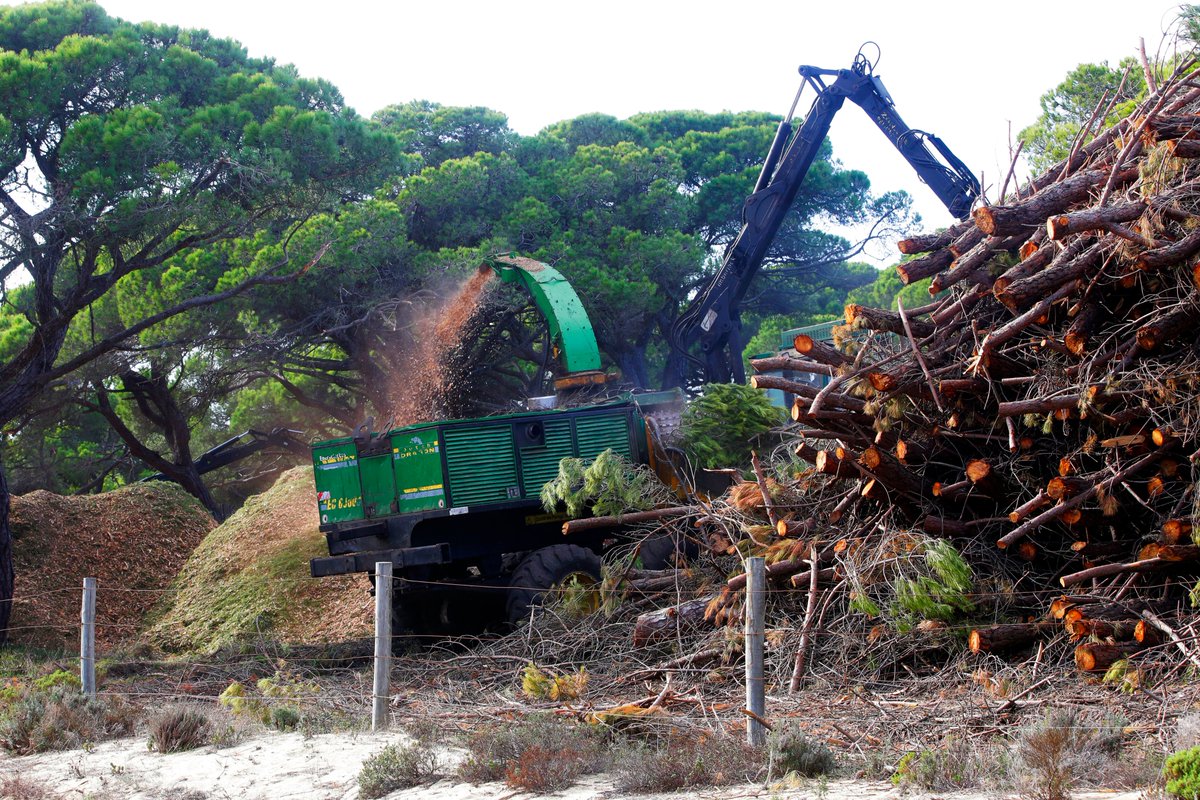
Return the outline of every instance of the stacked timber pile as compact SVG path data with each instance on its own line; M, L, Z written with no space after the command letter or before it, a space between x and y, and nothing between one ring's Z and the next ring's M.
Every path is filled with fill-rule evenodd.
M902 252L915 256L897 268L905 284L931 277L935 303L897 312L849 305L846 329L834 345L799 336L793 354L754 362L757 372L782 370L832 376L824 389L760 373L753 384L794 393L792 450L808 465L792 487L815 501L764 505L771 534L754 536L754 550L776 554L768 572L776 586L797 588L805 611L793 685L800 674L815 611L822 619L831 593L860 593L864 574L849 556L895 531L953 543L978 566L981 556L1008 594L1016 624L976 626L969 644L978 652L1012 652L1064 627L1078 644L1074 660L1085 671L1101 670L1150 646L1200 664L1185 608L1200 571L1200 548L1192 541L1200 420L1200 89L1180 71L1125 120L1096 137L1001 204L979 207L969 222L901 243ZM734 578L705 608L712 623L736 607L744 576ZM656 620L648 614L642 631L652 631Z

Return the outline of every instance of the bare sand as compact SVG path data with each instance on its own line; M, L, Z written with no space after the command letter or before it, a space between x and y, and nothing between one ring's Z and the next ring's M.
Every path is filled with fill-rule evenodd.
M143 737L104 742L88 749L17 757L0 757L0 787L18 780L44 793L28 793L24 797L73 800L268 800L357 800L357 776L364 760L387 745L407 740L403 733L342 733L314 735L262 732L228 747L207 747L183 753L161 754L150 751ZM903 793L889 784L851 780L833 780L824 785L812 780L764 786L748 784L659 795L638 795L643 800L663 800L667 798L795 800L802 798L833 800L891 800L903 797L915 800L994 800L1007 795L984 792ZM539 796L514 790L502 783L470 785L446 777L432 784L391 793L386 797L419 800L512 800ZM570 789L551 796L565 800L605 800L626 796L615 790L611 778L602 775L589 777ZM1074 800L1138 800L1140 792L1092 792L1075 793ZM460 753L446 751L444 773L451 773Z

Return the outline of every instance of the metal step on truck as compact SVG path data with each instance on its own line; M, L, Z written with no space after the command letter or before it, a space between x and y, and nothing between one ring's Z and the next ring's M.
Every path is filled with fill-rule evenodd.
M476 419L438 421L379 431L361 425L353 435L313 444L312 451L320 524L330 555L310 562L313 577L360 573L373 576L376 562L391 561L396 579L393 621L396 631L445 634L473 631L490 622L519 623L550 589L570 584L597 585L600 579L601 555L623 540L618 528L582 533L565 542L561 528L568 515L544 511L539 496L544 485L556 477L563 457L590 459L609 449L635 463L653 465L657 461L648 418L669 429L676 424L683 404L680 392L657 392L568 408L550 408ZM504 280L524 284L545 316L568 370L555 386L565 392L601 381L599 354L588 318L570 285L550 266L512 256L495 258L486 264ZM534 405L553 406L556 398L537 398Z

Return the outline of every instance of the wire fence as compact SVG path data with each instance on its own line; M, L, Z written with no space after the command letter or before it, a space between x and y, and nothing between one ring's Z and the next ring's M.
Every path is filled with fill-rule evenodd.
M393 720L426 715L494 720L514 711L559 708L563 702L521 694L522 677L531 664L553 676L589 673L587 697L568 704L573 713L652 700L660 690L671 707L695 724L720 727L747 724L745 685L739 676L745 649L729 629L680 630L663 643L641 648L630 643L631 627L648 605L624 604L615 612L576 617L555 600L570 588L523 587L547 592L547 609L514 630L461 637L393 631L341 636L325 642L286 643L263 630L230 649L211 654L155 657L131 644L144 627L140 619L112 620L109 614L131 596L154 595L156 600L168 600L173 590L99 585L95 590L94 630L98 641L126 642L91 654L101 678L95 685L99 696L146 704L216 702L234 682L243 685L257 700L330 710L386 727ZM764 586L769 611L760 632L766 653L763 681L766 717L799 715L807 726L844 727L847 713L869 716L863 735L880 736L889 723L915 740L927 729L954 719L972 731L995 731L1012 714L1059 704L1087 705L1114 694L1114 689L1084 683L1068 666L1074 642L1058 628L1021 661L963 651L961 639L988 620L954 621L880 645L869 642L873 622L864 616L813 625L808 690L792 698L786 688L805 614L795 606L804 593L782 584ZM1121 703L1138 719L1170 720L1200 700L1178 642L1166 641L1138 649L1134 666L1146 676ZM78 637L88 621L23 624L17 615L9 635L18 643L39 632ZM64 587L14 597L17 610L51 602L81 608L80 587ZM656 594L654 606L682 602L696 595L681 571L678 589ZM1010 591L981 591L969 595L979 607L1013 597ZM1176 624L1182 644L1191 647L1200 637L1189 617ZM429 582L398 578L381 583L387 589L428 588ZM1177 585L1165 579L1139 585L1142 597ZM460 584L494 591L499 604L511 584ZM1045 604L1063 593L1049 590L1023 593ZM952 691L962 696L929 704L918 697ZM818 706L796 707L815 694L827 698ZM280 579L277 584L311 585L311 579ZM277 700L254 687L264 678ZM88 659L81 647L78 664L86 671ZM713 649L716 657L686 660ZM67 650L56 661L74 660ZM839 704L854 711L832 711Z

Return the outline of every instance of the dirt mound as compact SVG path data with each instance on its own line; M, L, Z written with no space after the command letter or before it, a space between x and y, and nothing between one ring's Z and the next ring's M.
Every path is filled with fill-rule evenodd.
M143 483L98 495L62 496L41 490L12 498L11 521L14 539L15 594L11 630L14 643L50 647L75 647L78 639L82 578L97 577L97 643L101 651L133 640L141 630L143 620L199 541L217 524L195 499L172 482Z
M316 643L372 636L373 605L368 582L363 576L316 579L309 577L308 559L326 554L323 534L319 533L312 468L300 467L285 472L270 490L247 501L246 505L206 536L179 573L158 618L146 634L151 643L171 651L212 652L226 645L266 634L289 643Z

